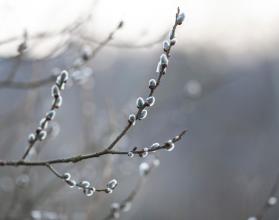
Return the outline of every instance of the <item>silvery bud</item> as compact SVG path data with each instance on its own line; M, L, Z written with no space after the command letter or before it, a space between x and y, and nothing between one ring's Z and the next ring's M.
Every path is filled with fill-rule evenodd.
M143 158L147 157L149 153L149 149L146 147L144 147L143 150L143 152L139 155Z
M128 151L128 155L127 153L128 157L133 158L134 157L134 153L130 151L129 153Z
M132 204L131 202L126 202L123 206L123 210L122 208L123 212L127 212L130 211Z
M140 156L140 157L144 158L148 156L149 152L148 154L148 151L145 151L141 153Z
M143 98L141 97L139 97L136 102L138 108L140 108L144 107L144 103L145 103Z
M167 143L166 147L167 151L171 151L174 150L175 146L175 145L172 140L169 140Z
M168 64L168 59L166 55L167 54L163 54L160 56L160 60L161 64L167 66Z
M158 167L160 164L160 160L157 158L156 157L153 161L153 165L156 167Z
M114 190L110 188L106 188L105 191L106 193L111 194L113 191Z
M179 14L176 19L178 25L181 25L183 22L185 18L185 12L184 14L183 12Z
M69 181L71 178L71 174L69 173L64 173L63 177L61 177L67 181Z
M115 186L116 187L118 183L116 179L114 179L110 180L107 184L107 188L109 188L113 190L114 188L115 190Z
M154 79L150 79L149 82L149 88L151 89L155 89L157 84L156 80Z
M53 120L56 114L55 110L52 110L46 113L46 119L50 121L51 120Z
M66 180L66 182L70 187L71 188L75 187L76 185L76 181L72 180Z
M90 184L88 181L83 181L78 184L78 185L82 187L83 188L89 188Z
M116 211L120 209L120 204L118 203L112 203L111 205L111 209L114 211Z
M82 54L82 58L84 61L88 61L92 55L92 51L93 52L91 47L88 45L86 45L83 49Z
M170 45L169 41L164 41L163 44L163 49L164 51L168 51L170 49Z
M154 151L154 149L156 149L161 145L158 143L153 143L150 148L150 149Z
M42 129L46 129L48 125L48 122L46 118L42 118L39 124Z
M96 190L94 187L90 187L90 188L85 189L85 192L84 190L85 195L89 197L93 195Z
M62 91L64 88L65 84L67 81L69 77L69 75L67 71L65 70L63 70L57 78L56 83L56 84Z
M145 176L149 173L150 169L150 167L148 163L144 162L142 162L139 166L139 172L141 176Z
M60 108L62 104L63 98L62 100L62 96L59 96L53 100L52 105L54 108Z
M163 72L164 68L160 60L157 65L156 72L159 73Z
M268 204L269 206L273 206L276 205L277 201L277 198L275 197L270 197L268 200Z
M131 123L132 123L133 127L135 125L136 121L136 116L134 114L130 114L129 117L128 121Z
M170 40L170 43L172 46L175 45L176 41L176 38L174 38Z
M151 97L146 98L146 102L148 106L153 106L155 103L155 97L153 96L149 96Z
M54 98L56 98L60 96L60 91L57 85L53 85L51 89L51 93Z
M36 139L36 138L34 134L32 133L31 134L30 133L28 137L28 141L31 145Z
M146 111L145 109L141 111L139 116L139 120L142 120L146 118L147 114L147 109Z
M41 141L45 139L47 136L47 132L45 130L41 130L43 131L40 131L38 135L38 139Z

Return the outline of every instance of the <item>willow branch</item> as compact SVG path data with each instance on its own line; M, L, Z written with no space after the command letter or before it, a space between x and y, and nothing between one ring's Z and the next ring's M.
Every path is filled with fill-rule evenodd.
M22 166L46 166L54 164L76 163L85 160L100 157L106 155L125 155L127 156L129 152L133 152L132 153L137 155L141 155L145 152L152 152L164 149L166 149L169 147L169 143L167 142L159 146L152 148L148 148L148 151L145 151L144 148L128 151L120 151L110 150L106 149L99 152L89 154L79 155L71 157L58 159L43 161L39 161L35 162L31 161L25 161L21 160L17 161L8 161L0 160L0 166L15 166L13 167ZM185 134L187 130L184 130L178 135L173 138L172 137L172 142L175 143L179 141Z

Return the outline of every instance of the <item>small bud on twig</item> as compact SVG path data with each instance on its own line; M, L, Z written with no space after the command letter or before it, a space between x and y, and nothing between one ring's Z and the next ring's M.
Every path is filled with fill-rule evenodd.
M54 118L56 114L55 110L52 110L48 112L47 111L46 116L47 120L49 120L49 121L54 119Z
M147 115L147 109L146 111L145 109L141 111L138 119L141 120L145 119Z
M135 125L136 121L136 116L134 114L130 114L129 117L128 121L131 123L132 123L133 127Z
M181 13L178 15L176 20L178 25L181 25L183 22L185 18L185 13L181 12L183 13Z
M155 89L157 84L155 79L150 79L149 82L149 88L151 89Z
M114 179L110 180L107 184L107 188L109 188L113 190L114 189L115 189L118 183L116 179Z
M41 130L43 131L40 131L38 135L38 139L41 141L45 139L47 136L47 132L45 130Z
M28 141L31 145L36 139L36 138L34 134L32 133L31 134L30 133L28 137Z
M150 167L148 163L144 162L142 162L139 166L139 172L141 176L145 176L149 173L150 169Z
M140 108L144 107L144 103L145 103L143 98L141 97L139 97L136 102L138 108Z
M163 49L165 52L169 50L170 49L170 45L169 41L164 41L163 44Z
M152 106L155 104L155 97L153 96L149 96L151 97L146 98L146 101L147 105L151 107Z
M166 149L168 150L166 151L170 151L174 150L175 146L175 144L171 141L173 140L169 140L167 143Z

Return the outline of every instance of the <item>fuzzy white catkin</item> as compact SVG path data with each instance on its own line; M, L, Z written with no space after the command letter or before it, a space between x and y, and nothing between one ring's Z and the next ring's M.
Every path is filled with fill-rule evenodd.
M149 82L149 88L151 89L155 89L157 84L156 80L154 79L150 79Z
M123 210L122 208L123 212L127 212L130 211L132 204L131 202L126 202L123 206Z
M272 206L276 205L277 201L277 198L275 197L270 197L268 200L268 205Z
M130 151L129 153L128 151L128 155L127 153L128 157L133 158L134 157L134 153Z
M173 140L169 140L167 143L167 148L166 146L167 151L173 151L175 147L175 144L171 141Z
M118 183L116 179L114 179L110 180L107 184L107 188L109 188L113 190L114 188L115 190L115 186L116 187Z
M145 103L143 98L141 97L139 97L136 102L138 108L142 108L144 106L144 102Z
M145 109L141 111L139 118L139 120L142 120L146 118L147 114L147 109L146 111Z
M61 79L61 81L66 82L68 80L69 76L68 72L65 70L63 70L60 75Z
M43 130L38 133L38 138L41 142L43 140L47 137L47 132Z
M48 112L47 111L46 116L47 120L53 120L56 114L57 113L53 110L52 110Z
M156 167L158 167L160 164L160 160L157 158L156 157L153 161L153 165Z
M76 181L72 180L66 180L66 181L70 188L72 188L76 186Z
M177 16L176 22L177 20L177 24L181 25L183 22L185 18L185 13L183 12L181 13Z
M141 176L145 176L149 173L150 169L150 167L148 163L144 162L142 162L139 166L139 172Z
M65 83L66 83L69 77L69 75L67 71L65 70L63 70L57 78L56 81L56 85L62 90L64 90Z
M39 124L42 129L46 129L48 125L48 122L46 118L42 118Z
M69 173L64 173L63 178L64 179L68 181L71 179L71 174Z
M155 103L155 97L153 96L149 96L151 97L146 98L146 102L148 106L153 106Z
M110 188L106 188L106 193L111 194L113 191L114 190Z
M36 138L34 134L32 133L30 134L29 134L28 138L28 142L31 143L33 143L34 142Z
M94 187L92 187L85 190L85 195L89 197L93 195L95 191L96 191Z
M150 147L150 148L154 153L156 148L157 149L160 145L159 143L158 143L153 143Z
M51 93L53 97L57 97L60 96L60 91L57 85L53 85L51 89Z
M128 120L131 124L132 122L133 127L134 126L136 122L136 118L135 114L130 114Z
M163 54L160 56L160 60L161 64L166 65L168 65L168 59L166 55L167 54Z
M246 220L257 220L257 218L255 217L250 217Z
M142 158L144 158L148 156L149 152L148 151L144 151L141 155Z
M151 149L159 147L161 145L158 143L154 143L151 145Z
M160 60L157 65L156 72L157 73L161 73L163 70L163 66Z
M112 203L111 205L111 209L114 210L119 210L120 208L120 204L115 202L116 203Z
M91 185L90 184L88 181L82 181L80 184L82 187L87 188Z
M163 47L164 51L168 51L170 49L170 45L169 41L164 41L163 43Z
M58 96L58 97L54 99L52 104L54 108L60 108L62 105L63 100L62 96Z
M171 45L175 45L176 41L176 38L172 38L170 41Z

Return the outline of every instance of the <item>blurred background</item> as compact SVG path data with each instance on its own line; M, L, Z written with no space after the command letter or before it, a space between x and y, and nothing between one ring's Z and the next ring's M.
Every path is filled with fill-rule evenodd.
M125 126L128 115L136 110L135 99L146 94L148 79L157 77L155 71L162 49L162 43L173 24L177 6L186 13L186 21L177 30L177 43L172 51L168 71L156 93L156 104L150 110L146 120L140 121L116 147L125 151L134 146L147 146L155 142L164 142L186 128L190 130L173 152L161 151L157 153L160 158L160 166L152 171L135 199L129 212L121 214L120 219L153 219L228 220L245 219L258 213L265 203L279 171L277 138L278 130L279 80L278 47L279 3L275 0L262 1L258 0L190 0L186 1L166 0L101 0L57 0L40 1L32 0L0 0L0 159L18 160L26 148L28 134L35 130L41 118L49 108L51 101L50 90L54 75L64 69L70 70L71 78L68 86L63 93L63 104L50 128L49 139L36 145L29 159L38 161L58 158L97 151L108 145ZM73 220L102 219L110 212L110 203L123 201L134 188L139 177L138 166L143 159L120 156L110 156L74 164L54 166L61 172L69 172L77 179L86 179L98 186L103 186L110 178L117 178L119 185L113 194L96 194L88 199L80 191L71 189L43 167L22 168L0 167L0 219L53 219ZM264 219L278 219L279 210L276 206L268 212ZM120 21L124 22L123 27L117 28ZM113 39L108 38L113 31Z

